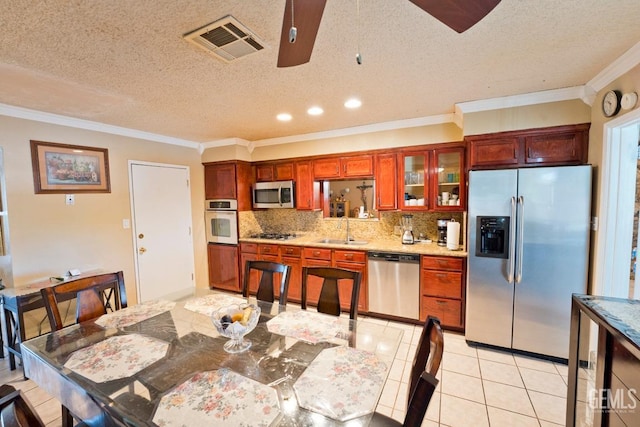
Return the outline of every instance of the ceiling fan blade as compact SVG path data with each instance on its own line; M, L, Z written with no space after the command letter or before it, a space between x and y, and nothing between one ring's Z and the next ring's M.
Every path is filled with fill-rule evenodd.
M408 0L416 5L437 19L460 34L470 28L482 19L497 6L500 0Z
M277 67L289 67L303 64L309 62L324 9L327 0L294 0L293 14L295 27L298 29L295 43L289 43L289 33L292 22L291 14L292 10L291 5L291 0L287 0L284 13Z

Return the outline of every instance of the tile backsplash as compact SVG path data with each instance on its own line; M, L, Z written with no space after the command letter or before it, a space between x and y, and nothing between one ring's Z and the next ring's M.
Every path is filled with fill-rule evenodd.
M239 221L240 237L248 237L253 234L265 232L295 233L297 234L312 233L332 238L340 238L345 236L345 221L341 218L322 218L322 212L315 212L299 211L295 209L269 209L261 211L247 211L239 212ZM400 238L394 234L394 226L399 225L403 212L382 212L379 219L365 219L349 218L350 231L352 236L358 240L387 239ZM436 220L441 219L454 219L461 223L461 243L463 243L465 227L463 213L444 213L414 212L413 217L413 230L416 237L421 233L432 240L437 241L437 227Z

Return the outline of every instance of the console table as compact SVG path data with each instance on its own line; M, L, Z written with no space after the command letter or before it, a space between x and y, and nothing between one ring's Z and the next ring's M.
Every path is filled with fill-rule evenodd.
M637 395L640 391L640 350L640 300L574 294L572 298L566 422L567 426L583 425L602 426L640 426L640 400Z

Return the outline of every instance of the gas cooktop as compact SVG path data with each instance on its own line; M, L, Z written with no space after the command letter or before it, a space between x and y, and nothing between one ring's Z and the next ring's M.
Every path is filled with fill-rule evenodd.
M297 237L295 233L260 233L256 234L253 234L249 237L254 238L274 240L286 240L293 239Z

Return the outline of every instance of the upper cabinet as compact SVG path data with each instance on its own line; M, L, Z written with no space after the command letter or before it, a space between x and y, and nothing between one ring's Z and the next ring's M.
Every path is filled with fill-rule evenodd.
M398 203L401 210L436 211L461 211L465 209L465 189L464 160L465 148L458 143L441 145L437 148L427 150L403 152L399 156L399 172L400 188L404 190L398 197Z
M313 174L313 166L311 160L303 160L295 162L295 173L296 187L295 191L296 203L296 209L301 210L316 210L321 208L320 182L314 181Z
M204 164L205 188L205 199L233 199L237 200L238 210L242 211L247 210L251 210L251 187L253 184L253 169L250 163L241 161L235 161L231 162L216 162Z
M397 155L393 153L387 154L377 154L375 158L376 165L375 174L376 208L379 210L397 210L397 191L398 187L397 178Z
M373 155L357 155L359 156L339 157L335 157L320 159L313 160L313 176L316 180L367 177L373 176Z
M513 131L471 136L465 138L469 145L469 169L490 169L508 167L525 167L586 164L588 154L588 135L590 124L585 124L561 126L518 131Z
M256 182L262 182L294 180L294 163L292 162L278 162L260 163L256 165Z

